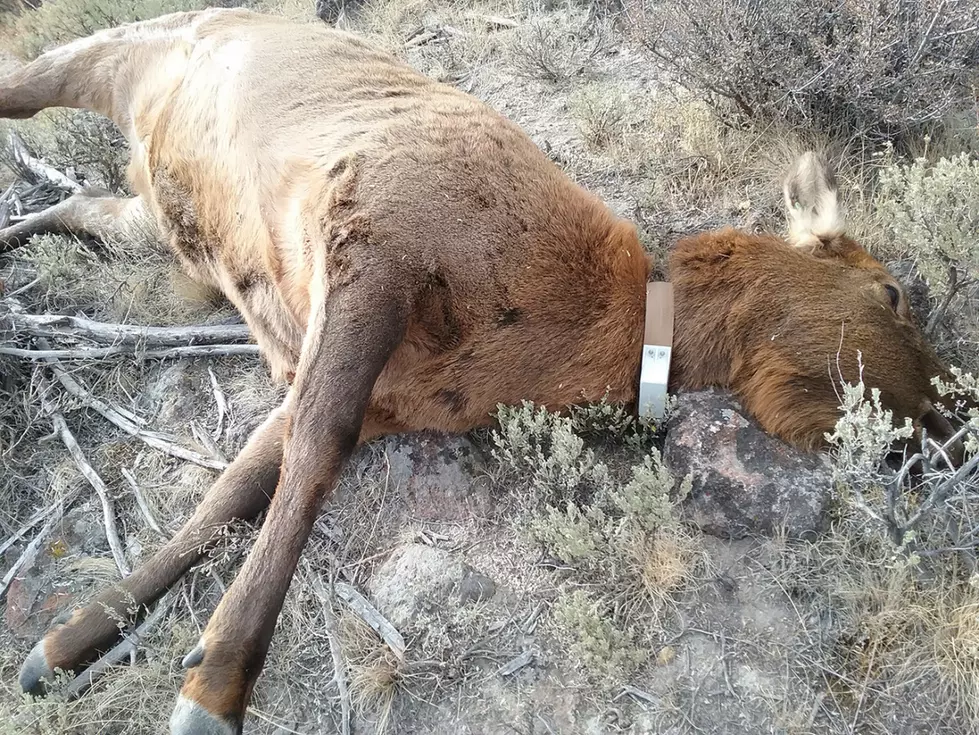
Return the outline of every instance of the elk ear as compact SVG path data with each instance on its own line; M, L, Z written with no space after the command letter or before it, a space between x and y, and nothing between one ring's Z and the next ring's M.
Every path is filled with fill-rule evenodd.
M825 159L812 152L807 152L796 161L785 178L783 189L788 218L789 229L788 240L794 247L814 249L843 235L843 227L840 217L837 182L833 171Z

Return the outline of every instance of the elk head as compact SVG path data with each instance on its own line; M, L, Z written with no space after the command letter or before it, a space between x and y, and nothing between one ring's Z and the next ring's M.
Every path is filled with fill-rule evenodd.
M919 442L923 430L939 443L953 436L953 425L937 408L945 402L931 382L933 378L952 379L916 323L902 285L883 266L848 235L841 219L835 175L822 158L808 152L794 164L783 184L789 227L787 239L726 229L681 240L671 256L670 267L676 301L675 387L697 388L712 385L728 385L767 430L805 448L819 448L840 417L840 384L863 381L867 389L879 388L882 403L901 424L906 416L913 421ZM961 461L962 447L951 447L954 462Z

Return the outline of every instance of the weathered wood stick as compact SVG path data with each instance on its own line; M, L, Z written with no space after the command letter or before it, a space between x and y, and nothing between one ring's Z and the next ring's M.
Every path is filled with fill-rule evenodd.
M90 407L116 426L150 446L171 456L213 469L223 470L228 466L227 462L219 458L210 457L176 443L175 438L165 434L144 429L117 408L96 397L70 375L56 359L50 358L46 360L60 383L70 394L81 401L85 406ZM44 346L48 344L40 337L38 342Z
M383 617L365 597L351 585L341 582L336 582L333 587L336 593L350 608L354 612L376 632L400 660L404 660L406 646L403 637L387 619Z
M38 315L12 312L8 316L12 326L33 336L86 339L111 345L144 345L160 347L175 347L193 345L246 342L250 336L249 328L245 324L222 325L196 325L176 327L160 327L107 323L95 321L82 317L62 315Z
M84 187L50 166L44 163L30 154L22 138L15 132L10 132L8 136L8 145L14 164L22 169L31 173L37 180L46 181L61 189L73 193L81 192Z
M51 419L55 430L59 435L79 470L96 492L101 502L106 536L113 558L122 577L128 576L130 572L116 526L114 510L107 486L87 460L61 413L42 393L41 398L42 407Z
M329 593L319 577L313 576L313 586L323 607L326 631L330 647L334 670L334 681L337 687L341 708L341 735L350 735L352 714L351 697L347 681L347 667L343 654L340 639L339 625L333 607L335 596Z
M2 599L19 570L29 564L36 555L41 544L61 520L67 503L61 502L56 505L52 516L31 541L27 547L0 581L0 599Z
M113 347L39 350L5 347L0 347L0 354L34 361L51 359L78 360L100 359L120 355L128 355L141 359L175 359L191 357L248 356L259 356L259 349L257 345L247 344L220 344L216 345L195 345L176 347L160 350L139 350L129 345L118 345Z

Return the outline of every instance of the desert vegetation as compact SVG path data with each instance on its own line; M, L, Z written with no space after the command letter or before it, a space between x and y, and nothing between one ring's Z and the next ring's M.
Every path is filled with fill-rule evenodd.
M500 408L498 427L464 437L466 498L421 493L398 468L404 445L385 439L362 449L319 519L287 599L245 731L268 733L333 733L350 707L356 732L521 733L597 732L962 733L979 728L979 486L975 473L979 415L964 430L967 471L957 471L936 451L893 457L889 442L905 433L860 384L840 387L840 422L831 437L833 504L828 530L807 540L780 534L724 540L698 531L683 512L692 479L674 474L662 458L664 432L602 402L559 417L531 404ZM521 125L568 174L639 224L647 250L663 256L681 235L728 224L778 233L785 227L779 176L798 150L816 147L835 164L850 230L906 283L916 316L943 356L961 369L946 390L979 399L979 6L971 0L804 2L800 0L594 0L346 0L249 0L243 5L320 24L317 13L384 46L426 73L486 100ZM33 701L17 690L17 668L49 621L153 553L183 523L220 468L283 395L251 353L159 360L144 337L113 355L90 352L106 345L78 330L28 328L18 314L53 314L148 327L229 326L234 312L219 296L194 290L150 231L119 242L85 242L47 235L0 259L0 596L0 733L153 733L167 717L182 676L181 663L253 541L256 526L240 523L163 601L133 647L95 680L64 678L49 698ZM90 113L56 110L0 130L23 141L31 159L67 177L68 185L39 176L8 150L0 179L4 219L35 211L66 197L72 183L125 193L126 144L112 124ZM208 5L200 0L16 0L0 8L0 72L57 44L127 21ZM339 592L345 585L375 600L391 553L432 583L421 594L404 584L414 614L394 626L406 645L403 653ZM463 563L496 582L495 596L447 594L438 580ZM100 497L68 451L58 416L105 487ZM25 349L69 349L56 362L21 359ZM453 439L432 436L422 441L451 448Z

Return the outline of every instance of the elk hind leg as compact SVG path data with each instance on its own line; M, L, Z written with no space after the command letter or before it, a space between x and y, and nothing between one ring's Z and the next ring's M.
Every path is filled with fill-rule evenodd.
M212 544L223 525L234 519L248 520L259 514L269 503L278 481L288 402L274 411L263 424L254 431L245 447L218 479L183 528L151 558L124 580L106 589L86 606L74 611L65 623L56 625L33 648L21 668L19 680L23 691L38 694L44 693L44 680L51 681L55 669L73 671L89 662L119 639L118 619L133 622L195 563L201 558L204 548Z
M239 734L252 689L262 669L281 608L297 564L321 504L333 490L341 470L358 443L373 385L403 336L408 312L405 277L378 263L372 273L361 272L346 285L337 286L326 299L307 331L299 366L291 391L294 403L279 485L262 529L235 582L221 600L196 647L186 659L189 670L170 721L172 735L199 733Z

